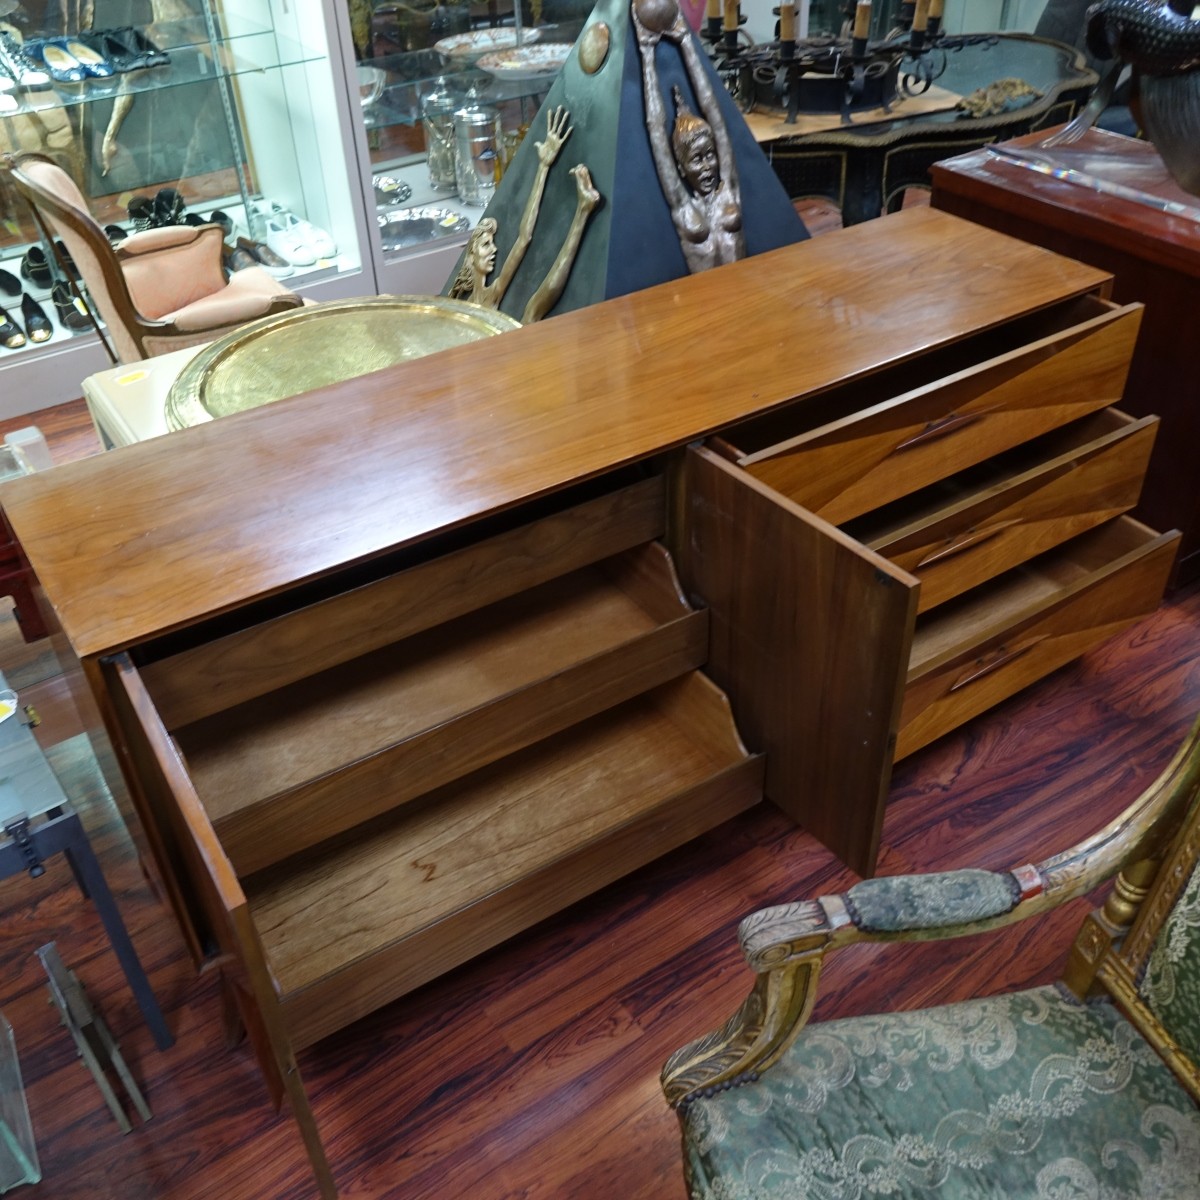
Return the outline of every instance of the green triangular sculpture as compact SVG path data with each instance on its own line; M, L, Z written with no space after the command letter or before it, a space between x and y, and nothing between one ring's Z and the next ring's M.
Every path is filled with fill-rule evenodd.
M568 237L577 204L577 183L571 169L583 162L602 200L588 219L571 272L550 316L688 275L684 249L655 164L646 122L642 62L629 0L599 0L483 215L496 221L496 266L488 281L495 283L515 240L538 167L537 143L547 138L547 122L560 107L567 109L571 132L547 177L532 241L497 307L520 320ZM686 31L698 52L690 57L707 76L725 126L736 165L745 255L752 255L805 239L808 235L768 161L718 77L693 31ZM703 114L679 46L665 38L658 42L654 59L668 122L676 119L675 88L691 111ZM671 14L675 0L641 0L643 13L647 2ZM450 293L457 270L443 291Z

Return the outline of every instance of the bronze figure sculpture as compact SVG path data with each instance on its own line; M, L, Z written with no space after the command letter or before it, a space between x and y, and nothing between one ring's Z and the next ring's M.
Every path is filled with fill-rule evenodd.
M710 76L704 68L695 40L676 0L632 0L632 16L642 61L645 114L654 162L690 274L745 258L741 199L732 143ZM667 115L655 60L657 45L663 38L677 46L701 114L692 113L678 88L674 89L676 115L671 137L667 137Z
M488 283L497 255L495 236L498 227L495 219L487 217L481 219L467 242L461 267L448 292L451 298L467 299L484 306L498 309L532 241L547 178L572 130L567 110L560 106L548 116L545 139L536 143L538 165L516 238L495 279ZM521 317L522 324L539 320L547 314L561 296L577 254L588 219L601 200L585 164L579 163L570 172L576 182L576 209L565 240L544 280L531 297Z

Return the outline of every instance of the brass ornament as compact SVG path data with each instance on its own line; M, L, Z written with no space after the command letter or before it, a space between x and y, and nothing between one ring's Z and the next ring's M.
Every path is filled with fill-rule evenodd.
M696 273L746 257L741 196L732 140L697 43L675 0L631 0L631 18L642 63L644 109L652 156L689 273ZM692 113L678 87L673 88L675 121L668 134L669 117L659 78L655 55L661 41L675 47L700 111Z
M611 35L609 26L603 22L598 22L585 28L579 39L578 61L581 68L587 75L594 75L606 61L610 49Z
M171 389L165 402L168 428L181 429L218 417L257 407L442 350L521 327L515 318L470 302L438 296L381 296L332 301L291 310L245 325L215 341L188 363Z
M499 226L493 217L483 217L468 239L458 273L448 289L450 297L467 299L477 305L498 309L533 239L548 175L573 131L568 110L559 105L549 114L543 139L535 143L538 164L514 243L497 272L495 235ZM602 199L592 182L589 170L585 164L579 163L569 171L576 184L576 209L564 241L546 276L529 300L522 314L522 324L528 324L541 319L554 307L564 290L589 218Z

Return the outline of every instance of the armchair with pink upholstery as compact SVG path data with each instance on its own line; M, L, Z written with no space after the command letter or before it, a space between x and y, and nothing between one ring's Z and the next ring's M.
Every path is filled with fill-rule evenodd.
M61 239L89 291L93 303L107 330L106 347L114 361L130 362L206 342L245 322L298 307L303 301L260 268L246 268L226 277L222 262L223 232L217 225L171 226L132 234L114 250L99 223L90 214L85 198L69 175L51 159L33 152L6 157L5 164L18 193L29 203L48 240Z

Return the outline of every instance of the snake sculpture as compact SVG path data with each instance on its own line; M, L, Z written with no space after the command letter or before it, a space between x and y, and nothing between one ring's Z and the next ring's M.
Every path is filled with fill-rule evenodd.
M1133 68L1138 119L1172 176L1189 193L1200 195L1200 21L1171 9L1170 4L1141 0L1101 0L1087 11L1087 47L1099 59L1117 59Z

